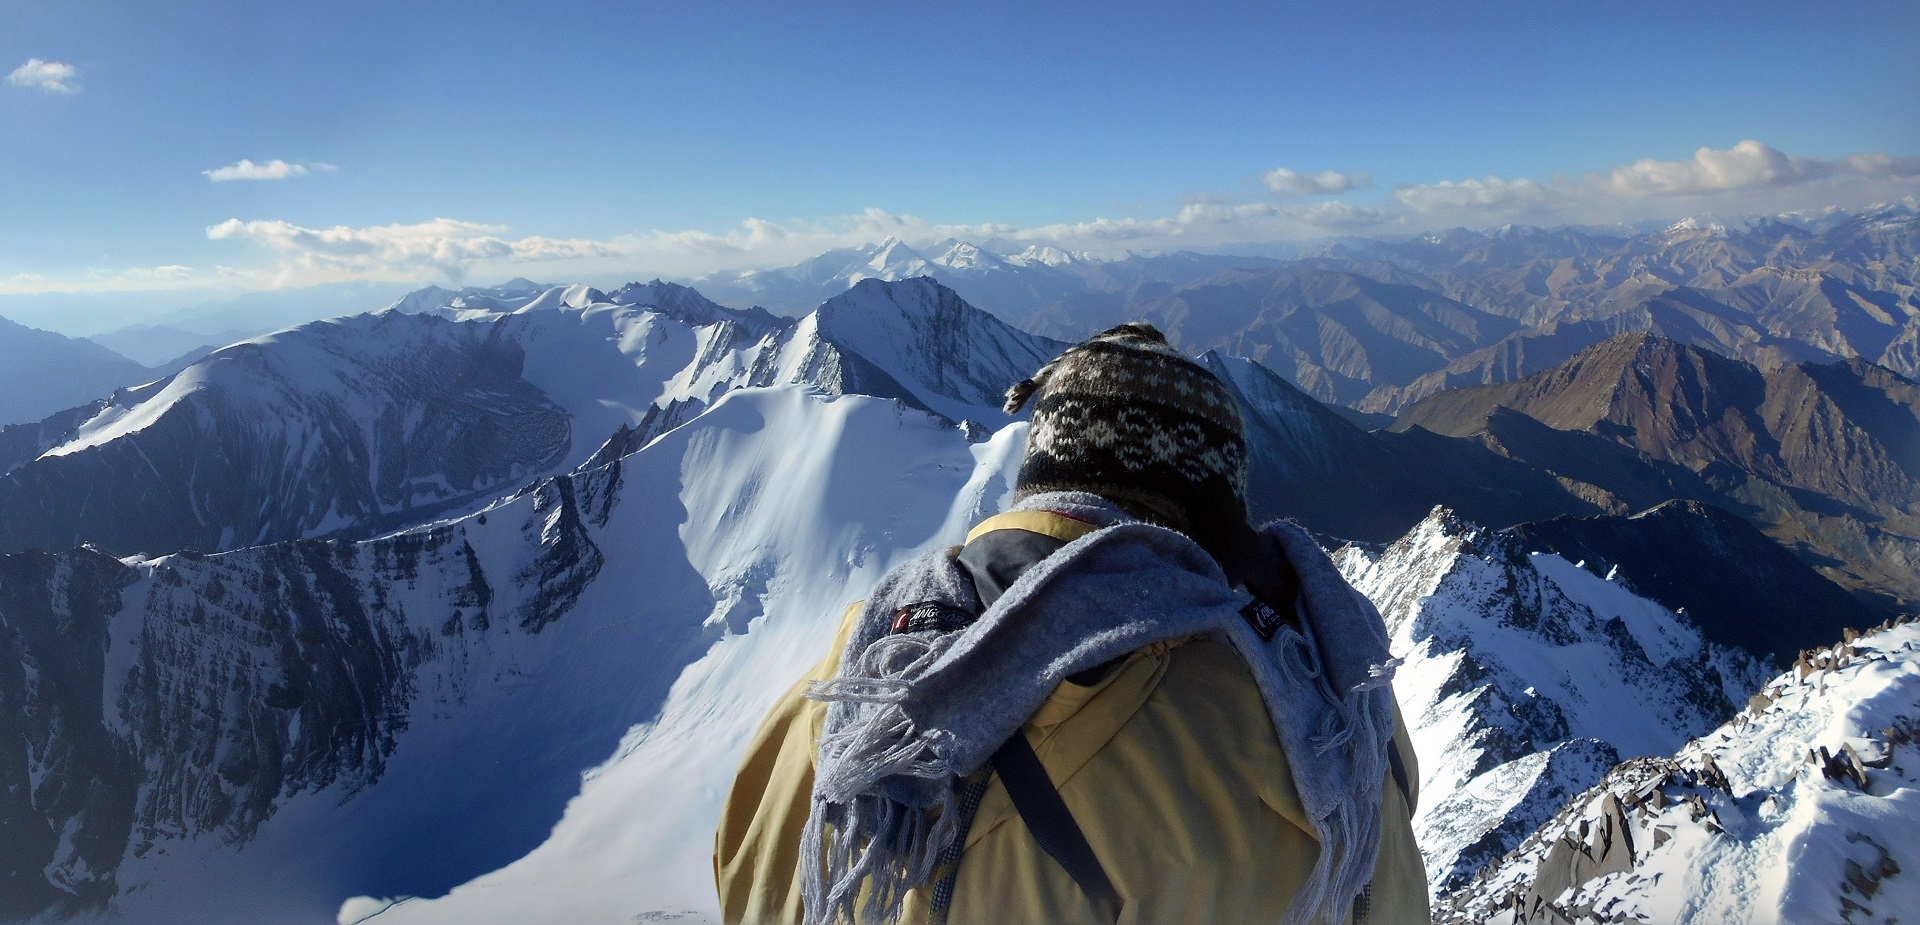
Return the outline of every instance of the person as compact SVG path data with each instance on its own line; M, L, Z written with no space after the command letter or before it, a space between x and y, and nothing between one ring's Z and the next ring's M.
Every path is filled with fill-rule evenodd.
M1410 830L1418 771L1390 689L1393 662L1381 618L1302 529L1285 521L1257 531L1247 522L1245 425L1231 393L1148 324L1117 326L1069 349L1008 393L1008 413L1034 402L1027 444L1009 511L979 523L962 547L937 550L894 569L844 619L828 657L781 700L754 736L722 812L713 863L727 923L1408 923L1429 921L1426 874Z

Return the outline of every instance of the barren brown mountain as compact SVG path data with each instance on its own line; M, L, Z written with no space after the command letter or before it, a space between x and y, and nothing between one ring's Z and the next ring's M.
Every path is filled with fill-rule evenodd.
M1597 344L1558 366L1518 381L1438 393L1409 407L1392 429L1421 429L1474 439L1493 450L1553 472L1592 500L1623 512L1641 506L1652 492L1709 501L1734 510L1844 586L1907 612L1920 600L1920 386L1890 370L1858 360L1824 364L1805 363L1769 371L1659 336L1630 333ZM1623 449L1638 460L1613 459ZM1602 442L1618 449L1595 451Z

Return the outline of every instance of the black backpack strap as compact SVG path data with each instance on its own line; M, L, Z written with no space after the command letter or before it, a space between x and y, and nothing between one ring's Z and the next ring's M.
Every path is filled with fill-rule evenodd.
M1387 748L1391 773L1401 793L1410 815L1414 812L1415 805L1407 769L1395 739L1389 738Z
M1088 897L1103 920L1117 922L1122 904L1118 893L1023 732L1017 732L993 754L991 763L1030 833L1042 849L1059 863Z

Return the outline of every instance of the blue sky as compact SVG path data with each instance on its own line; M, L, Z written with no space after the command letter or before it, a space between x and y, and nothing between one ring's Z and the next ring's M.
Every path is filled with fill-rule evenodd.
M1122 3L658 4L165 3L11 0L0 20L0 293L258 289L344 279L598 278L763 265L878 236L1004 238L1112 253L1517 220L1546 224L1865 203L1920 192L1920 6L1910 3L1364 3L1335 5ZM270 179L225 179L244 158Z

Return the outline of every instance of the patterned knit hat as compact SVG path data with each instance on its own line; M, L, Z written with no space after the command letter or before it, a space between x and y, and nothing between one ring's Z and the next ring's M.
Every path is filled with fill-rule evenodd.
M1053 490L1087 491L1122 504L1144 518L1185 533L1219 557L1219 546L1246 532L1246 437L1237 403L1213 374L1176 351L1154 326L1137 322L1114 327L1072 347L1006 393L1005 410L1011 415L1035 399L1027 450L1015 484L1016 498Z

